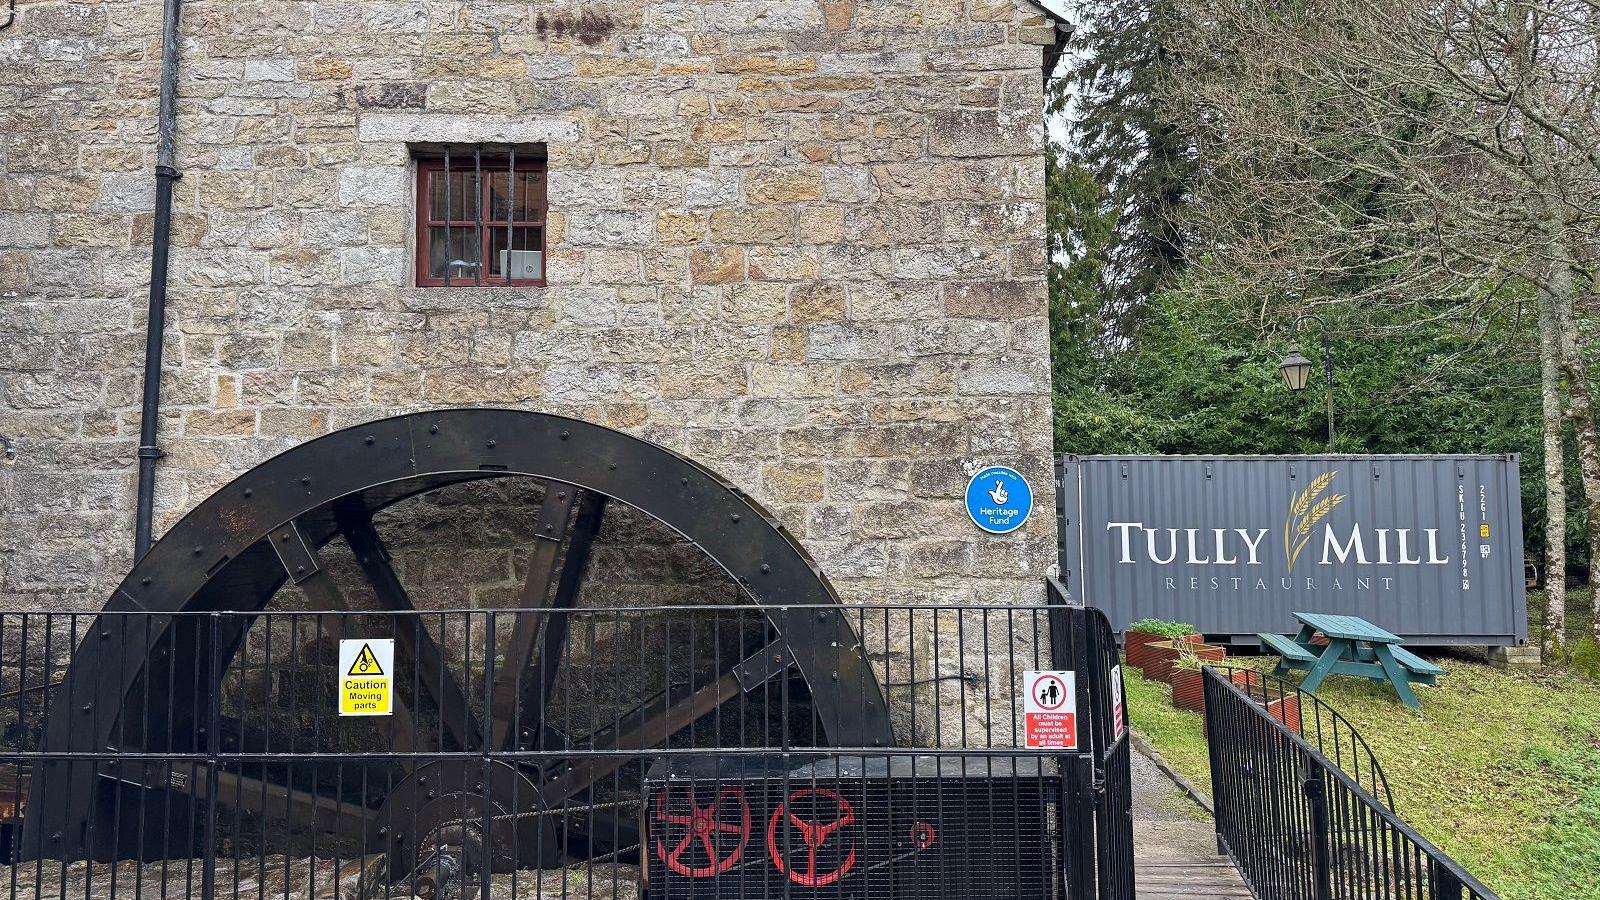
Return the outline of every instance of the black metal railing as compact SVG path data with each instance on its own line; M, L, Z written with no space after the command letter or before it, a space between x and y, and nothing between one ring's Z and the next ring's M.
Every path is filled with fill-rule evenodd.
M1276 679L1249 670L1208 667L1204 671L1207 740L1209 744L1219 850L1232 858L1255 897L1265 900L1400 900L1497 900L1497 896L1406 823L1395 813L1380 766L1349 723L1314 698ZM1340 762L1362 762L1362 769L1347 771Z
M1211 667L1270 715L1305 740L1327 759L1391 811L1397 811L1391 791L1379 760L1354 725L1334 708L1314 694L1300 689L1297 683L1267 672L1245 667L1212 664Z
M1132 900L1126 738L1113 730L1114 638L1098 611L1059 607L829 606L513 610L19 613L0 614L0 885L7 897L484 897L1021 897ZM1020 690L1028 670L1079 671L1080 750L1028 749ZM829 666L799 637L844 621L855 645L827 647Z
M1094 836L1066 842L1067 852L1081 854L1070 869L1079 876L1069 896L1094 897L1100 900L1135 900L1132 812L1131 744L1118 645L1107 618L1097 609L1068 607L1063 587L1054 580L1047 581L1047 599L1051 610L1052 658L1073 661L1071 668L1084 673L1079 706L1090 711L1082 741L1083 752L1063 761L1063 766L1070 766L1069 786L1080 814L1079 829L1093 828Z

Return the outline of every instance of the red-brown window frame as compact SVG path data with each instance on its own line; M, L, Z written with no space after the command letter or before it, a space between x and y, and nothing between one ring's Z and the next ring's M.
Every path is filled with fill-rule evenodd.
M549 173L544 157L531 154L475 156L471 150L445 156L418 158L417 163L417 212L414 227L416 265L415 274L417 287L477 287L542 286L546 284L548 273L548 186L544 192L542 205L535 212L539 219L513 219L496 223L491 220L475 221L448 220L449 229L478 230L480 273L477 277L450 277L446 266L446 277L433 277L428 270L431 246L429 242L432 228L447 226L446 219L433 219L429 187L432 173L478 173L479 216L490 210L489 198L492 173L511 171ZM539 248L543 262L539 279L511 278L486 274L492 233L497 228L505 230L509 227L538 227L540 237Z

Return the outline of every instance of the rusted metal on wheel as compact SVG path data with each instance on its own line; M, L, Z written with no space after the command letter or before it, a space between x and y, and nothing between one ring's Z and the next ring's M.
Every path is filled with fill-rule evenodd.
M807 681L816 718L834 746L868 748L893 744L886 698L850 625L839 611L810 609L792 614L783 607L837 605L837 597L812 560L759 505L708 470L664 448L604 427L558 416L498 409L452 409L396 417L349 428L300 445L245 473L192 510L134 567L79 645L60 689L45 728L43 750L56 753L201 753L218 750L215 687L244 638L250 617L194 615L207 612L260 612L283 585L293 582L322 610L349 609L318 553L337 537L347 542L382 611L414 611L371 516L402 500L449 485L511 476L542 480L547 488L533 558L519 604L548 609L572 604L587 551L607 503L622 502L667 525L722 567L766 614L779 640L689 696L673 699L657 720L646 717L651 701L641 698L639 727L613 736L619 748L649 748L729 697L791 666ZM33 803L24 824L23 853L65 859L109 855L101 835L117 832L96 800L107 763L57 758L40 766L51 799ZM400 629L400 647L432 681L424 686L443 711L451 739L462 749L541 749L547 735L542 717L529 717L523 734L510 734L503 708L483 724L473 720L466 688L455 682L426 628ZM506 659L537 672L554 673L565 642L565 616L546 613L532 629L519 622ZM550 676L525 679L514 705L543 713ZM185 785L192 794L224 789L230 775L196 764ZM571 771L540 786L548 804L582 793ZM155 672L179 687L176 695L138 686ZM299 800L289 791L278 802L286 812ZM556 534L568 549L558 562ZM508 681L495 696L515 695ZM199 650L179 659L178 646Z

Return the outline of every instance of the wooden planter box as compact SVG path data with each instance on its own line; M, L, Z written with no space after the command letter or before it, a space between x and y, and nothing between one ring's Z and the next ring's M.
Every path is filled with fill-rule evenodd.
M1204 712L1204 679L1201 670L1173 667L1169 676L1172 686L1172 705L1179 709Z
M1147 648L1151 655L1150 661L1142 668L1146 680L1170 681L1173 663L1178 659L1184 649L1192 650L1201 660L1208 662L1218 662L1226 658L1226 652L1223 647L1195 642L1175 641L1164 641L1151 644Z
M1302 734L1299 696L1295 693L1277 696L1277 688L1264 688L1265 680L1262 672L1251 669L1238 669L1229 673L1230 681L1244 692L1254 704L1265 709L1269 716L1281 722L1293 733ZM1178 704L1178 686L1174 682L1174 705ZM1187 670L1174 669L1174 679L1180 673ZM1200 712L1204 715L1202 692Z
M1281 722L1292 732L1296 734L1301 734L1301 718L1300 703L1298 694L1291 693L1280 698L1271 700L1265 707L1269 715Z
M1205 705L1204 676L1202 671L1171 665L1168 679L1172 686L1172 703L1176 708L1204 713ZM1245 669L1228 672L1229 679L1248 693L1253 686L1258 693L1262 683L1261 674L1254 670ZM1226 658L1224 652L1215 659L1210 659L1210 654L1200 654L1210 662L1219 662ZM1206 647L1205 649L1214 651L1223 649L1216 647Z
M1303 735L1299 696L1295 694L1288 694L1281 697L1275 697L1263 705L1258 694L1252 698L1257 706L1264 708L1269 716L1284 724L1288 730L1298 735ZM1265 723L1260 726L1265 729Z
M1169 669L1173 660L1178 656L1177 642L1169 640L1147 642L1144 646L1142 660L1139 666L1146 680L1165 681L1165 670Z
M1126 665L1143 669L1150 657L1149 645L1171 640L1160 635L1134 631L1124 631L1124 651ZM1192 634L1175 639L1192 642L1199 642L1203 640L1203 635Z

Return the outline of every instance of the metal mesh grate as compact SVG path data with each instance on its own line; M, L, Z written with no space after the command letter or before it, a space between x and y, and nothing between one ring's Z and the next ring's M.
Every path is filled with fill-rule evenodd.
M657 765L646 782L646 826L650 898L675 899L802 896L872 898L961 897L965 898L1058 897L1060 779L1052 764L1037 759L972 755L930 756L826 757L802 764L777 756L734 761L698 758Z

